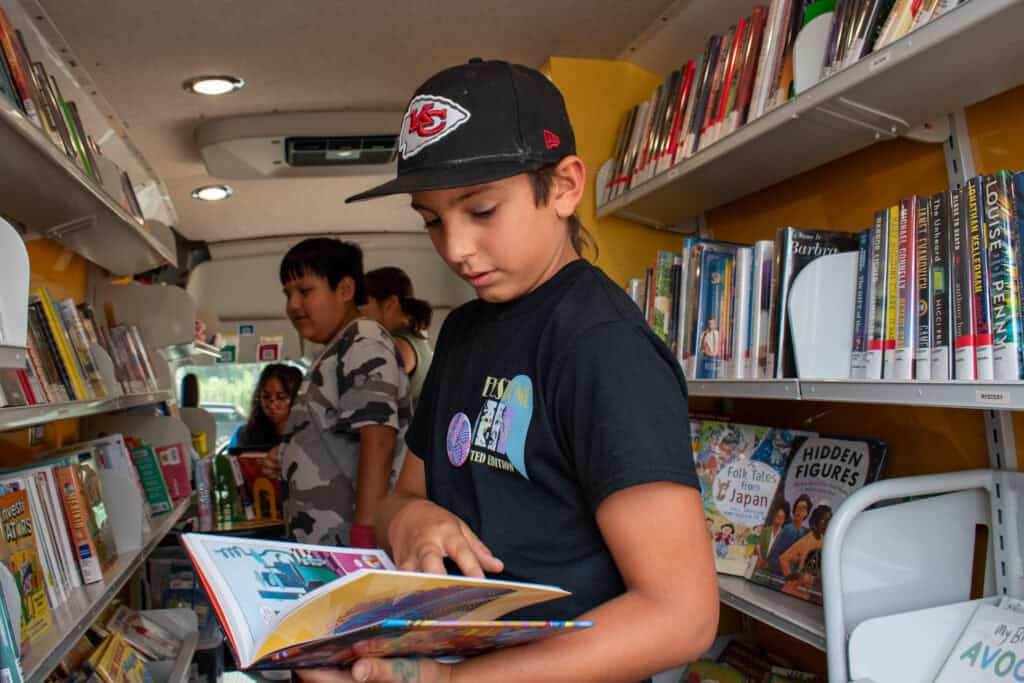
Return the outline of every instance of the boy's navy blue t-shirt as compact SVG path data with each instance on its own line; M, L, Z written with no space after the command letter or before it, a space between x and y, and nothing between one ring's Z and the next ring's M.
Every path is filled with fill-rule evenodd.
M596 523L595 512L606 496L635 485L664 480L698 488L691 452L685 383L680 367L664 343L652 333L635 304L604 273L584 260L574 261L527 296L505 304L490 304L476 299L452 312L441 329L434 357L407 440L410 450L424 460L427 497L461 518L505 565L503 579L558 585L574 595L519 611L512 618L571 619L625 592L623 581ZM638 530L673 520L635 519Z

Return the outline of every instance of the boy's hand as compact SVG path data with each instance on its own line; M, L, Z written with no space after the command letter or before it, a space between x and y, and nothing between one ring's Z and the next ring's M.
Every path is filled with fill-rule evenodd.
M482 578L485 571L493 573L502 571L504 566L468 527L462 520L446 510L427 500L420 499L408 502L395 515L389 528L389 541L394 561L400 570L445 574L444 559L451 558L465 576Z
M350 670L328 669L319 669L303 670L297 672L303 683L451 683L451 666L439 663L429 659L378 659L368 658L357 661Z

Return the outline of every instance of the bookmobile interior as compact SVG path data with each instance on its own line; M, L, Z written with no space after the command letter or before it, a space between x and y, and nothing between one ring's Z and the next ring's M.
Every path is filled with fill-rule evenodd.
M276 269L285 250L308 235L333 235L361 244L367 267L401 266L435 310L431 339L449 310L473 298L473 291L442 265L406 197L346 206L343 199L394 174L395 139L409 92L430 73L478 55L539 67L562 91L590 177L579 215L601 248L596 263L622 287L657 288L659 253L680 254L691 237L751 245L789 226L855 233L875 224L878 209L968 186L974 177L1024 169L1024 1L892 2L934 15L872 51L828 69L729 131L729 97L720 97L726 127L689 151L672 145L675 96L684 128L687 88L697 93L701 64L687 81L687 62L708 53L713 35L745 51L759 10L766 35L786 0L636 0L626 3L451 0L416 8L401 2L246 3L1 0L0 45L28 61L33 104L8 97L0 76L0 367L31 368L34 312L70 298L82 313L137 334L152 367L141 381L125 377L116 351L87 341L102 386L12 399L9 384L0 411L0 466L17 468L52 450L113 430L156 444L178 442L213 452L244 418L256 374L268 359L307 365L317 350L301 342L285 316ZM757 656L834 681L931 681L937 676L978 606L1004 596L1024 598L1024 484L1016 463L1024 384L1018 379L869 379L828 374L778 377L742 371L688 377L690 411L746 424L878 440L886 445L884 476L832 508L820 575L823 607L736 576L720 574L721 633L756 645ZM174 527L194 514L186 497L148 525L118 530L117 557L100 582L74 586L50 606L50 627L22 649L21 674L33 683L57 674L112 601L160 609L145 593ZM217 676L219 642L199 633L194 610L153 611L183 635L179 653L153 676L171 681ZM649 168L621 169L641 102L658 109L669 143L653 150ZM807 325L832 326L835 292L852 296L853 280L846 289L825 283ZM830 1L822 45L835 44L827 29L875 2ZM190 79L211 75L237 78L220 97L189 91ZM200 408L182 407L181 377L187 371L200 377ZM659 683L690 680L682 669L658 675ZM805 55L802 48L791 57L798 82ZM688 290L677 272L676 312ZM111 517L134 503L107 500ZM744 62L735 58L737 88ZM220 191L221 202L197 198ZM209 336L197 341L197 320Z

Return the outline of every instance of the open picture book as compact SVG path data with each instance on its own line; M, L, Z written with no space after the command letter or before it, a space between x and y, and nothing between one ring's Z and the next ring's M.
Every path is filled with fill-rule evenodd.
M398 571L385 551L311 545L200 534L184 534L184 544L243 669L285 669L348 666L361 656L470 656L501 647L516 645L590 626L591 622L495 621L498 617L535 604L569 595L557 587L494 580Z

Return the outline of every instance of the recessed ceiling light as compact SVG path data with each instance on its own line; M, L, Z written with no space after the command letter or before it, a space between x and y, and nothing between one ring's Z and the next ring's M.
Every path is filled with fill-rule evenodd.
M205 201L220 201L228 198L233 194L233 190L229 186L223 185L211 185L202 187L195 189L192 193L192 198Z
M197 94L208 95L224 95L241 89L244 85L244 80L233 76L220 75L214 76L202 76L190 79L182 85L185 89Z

